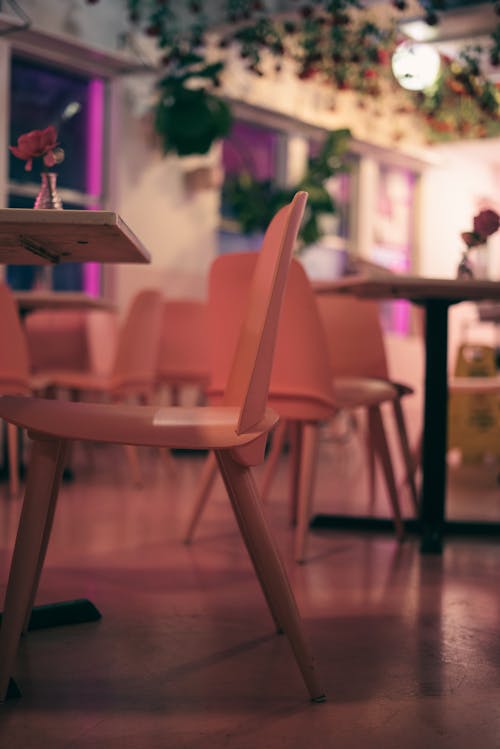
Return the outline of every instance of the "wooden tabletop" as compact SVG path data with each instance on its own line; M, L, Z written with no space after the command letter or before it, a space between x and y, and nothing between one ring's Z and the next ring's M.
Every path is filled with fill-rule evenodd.
M453 303L462 301L495 300L500 300L500 282L471 279L453 279L431 278L393 274L375 277L362 274L351 275L332 281L318 281L313 284L316 293L348 293L367 298L397 298L423 302L432 299L442 299Z
M150 262L150 255L140 241L120 217L114 212L108 211L19 209L7 208L0 210L0 263L9 264L56 264L61 262L146 263Z

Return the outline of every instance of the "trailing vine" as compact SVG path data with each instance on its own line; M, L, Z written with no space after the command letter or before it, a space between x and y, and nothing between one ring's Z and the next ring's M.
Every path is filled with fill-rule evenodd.
M292 63L299 79L327 82L337 91L356 91L361 98L382 96L389 86L399 88L391 73L391 55L400 39L395 22L381 25L369 18L359 0L290 0L288 11L275 14L264 0L191 0L182 3L175 0L125 0L129 21L153 39L160 53L158 92L154 123L164 151L182 154L207 152L213 141L228 134L231 124L231 110L219 93L228 50L237 50L248 71L260 77L267 72L270 57L278 76L285 60ZM500 65L500 22L492 31L487 51L476 45L465 47L455 60L442 58L441 76L431 88L422 92L400 91L405 100L400 109L422 118L427 128L429 141L469 137L483 137L500 133L500 97L496 86L482 72L482 60L486 51L491 65ZM446 0L419 0L424 21L431 26L440 22L440 11L446 8ZM407 0L391 0L395 15L407 9ZM492 4L500 14L500 3L496 0Z

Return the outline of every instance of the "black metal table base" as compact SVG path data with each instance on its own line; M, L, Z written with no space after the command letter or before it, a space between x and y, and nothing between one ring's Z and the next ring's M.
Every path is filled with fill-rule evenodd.
M420 523L412 518L404 521L406 533L420 535L422 539L421 551L425 553L440 553L442 549L441 536L467 536L500 537L500 522L464 521L458 521L449 520L444 522L442 531L437 538L425 538L422 534ZM393 521L388 518L377 518L373 517L318 514L310 521L310 529L315 530L321 529L332 530L362 531L375 532L385 532L394 533Z
M28 627L29 631L37 630L51 627L64 626L89 622L97 621L102 618L102 615L93 603L87 599L76 599L71 601L67 601L33 607ZM6 700L19 698L21 693L14 680L11 677L6 696ZM0 612L0 623L2 615Z

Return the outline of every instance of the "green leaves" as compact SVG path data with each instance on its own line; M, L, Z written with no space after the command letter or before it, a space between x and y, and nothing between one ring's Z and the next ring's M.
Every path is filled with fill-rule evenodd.
M207 153L214 141L225 136L229 133L232 121L230 109L226 103L201 88L192 90L185 88L180 83L176 88L172 87L169 92L159 100L155 113L155 129L161 140L164 153L176 152L181 156Z
M319 215L327 213L332 214L336 213L336 205L327 190L324 183L334 175L348 170L348 164L345 157L351 135L349 129L339 129L328 134L318 156L309 159L307 170L301 181L295 186L288 188L281 187L270 180L257 180L247 171L226 178L223 188L223 203L229 210L232 217L236 219L244 235L264 230L277 210L288 203L298 190L305 190L310 194L300 233L300 237L304 244L311 244L318 240L321 235L319 224Z

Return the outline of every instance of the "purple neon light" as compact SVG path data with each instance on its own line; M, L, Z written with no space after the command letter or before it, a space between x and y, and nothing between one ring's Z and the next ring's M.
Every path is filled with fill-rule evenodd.
M102 187L103 126L104 114L104 82L99 79L92 79L89 83L88 90L87 105L87 152L86 175L86 193L93 195L100 195ZM83 285L85 293L96 297L100 295L100 265L96 263L85 263L83 270ZM99 209L99 205L90 205L91 210Z

